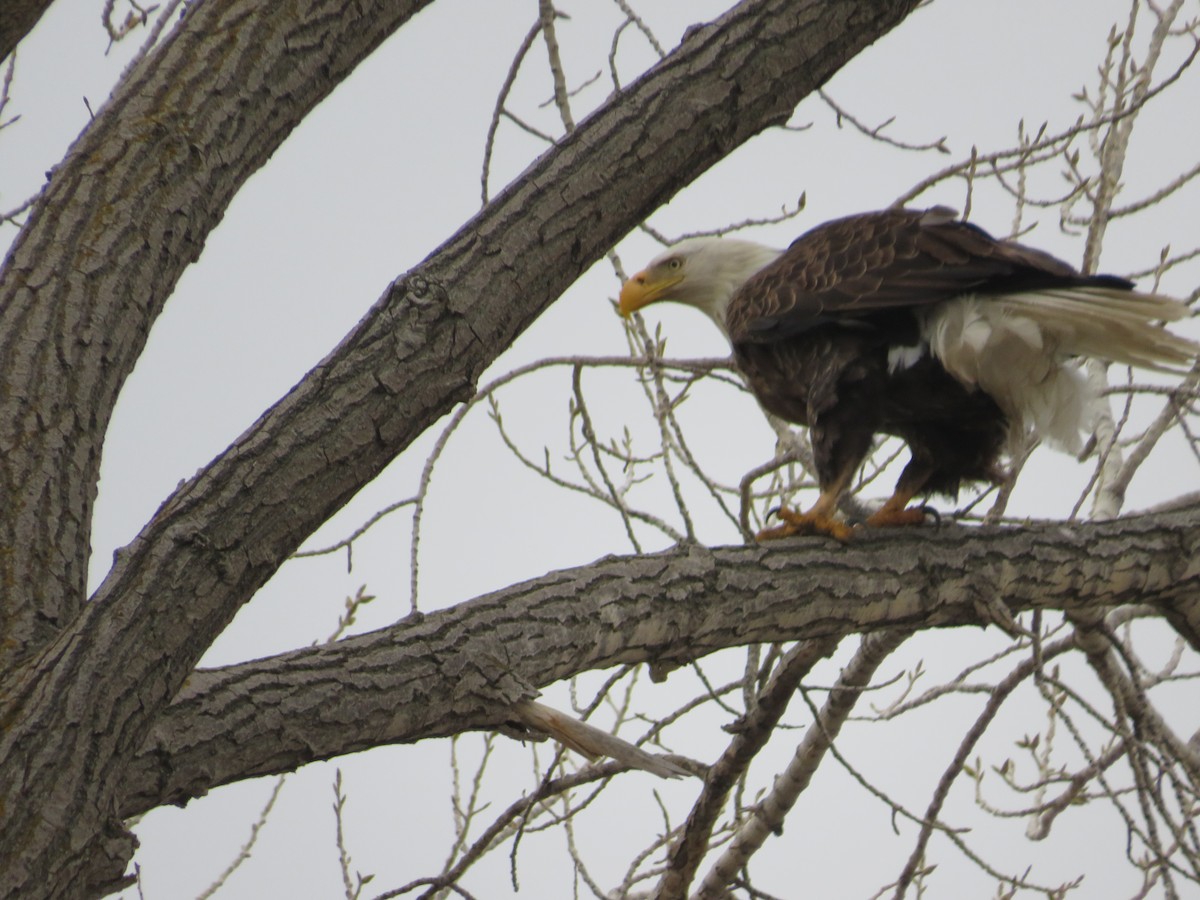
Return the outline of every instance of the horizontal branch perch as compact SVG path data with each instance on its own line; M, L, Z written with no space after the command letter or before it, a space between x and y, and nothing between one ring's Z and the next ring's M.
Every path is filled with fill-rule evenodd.
M1094 610L1135 603L1156 605L1194 644L1200 631L1200 506L1171 512L1094 524L1047 523L1020 528L947 528L869 532L845 547L820 539L795 540L764 547L679 547L647 557L606 557L589 565L554 573L339 643L197 674L164 714L130 769L121 805L123 816L196 797L223 783L295 768L304 763L366 748L512 725L511 706L538 688L579 674L628 662L674 666L726 647L874 631L895 626L925 628L985 625L1029 609Z

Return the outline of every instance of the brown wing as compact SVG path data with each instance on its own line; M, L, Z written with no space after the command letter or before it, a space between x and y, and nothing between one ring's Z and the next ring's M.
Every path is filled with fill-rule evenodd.
M996 293L1093 284L1128 287L1129 282L1107 276L1085 276L1066 263L1040 251L1009 241L998 241L976 226L957 220L952 209L938 207L925 211L900 209L864 214L829 222L799 237L777 261L756 274L734 295L727 313L727 326L733 341L771 342L832 322L866 325L871 313L930 305L966 293Z

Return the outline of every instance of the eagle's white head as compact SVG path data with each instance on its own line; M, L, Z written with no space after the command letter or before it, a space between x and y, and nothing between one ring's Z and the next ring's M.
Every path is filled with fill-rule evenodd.
M646 268L629 278L622 287L619 308L621 315L626 317L649 304L661 301L672 301L687 304L703 311L726 333L725 316L729 303L737 289L755 273L778 258L782 252L753 242L727 238L697 237L683 240L654 258Z

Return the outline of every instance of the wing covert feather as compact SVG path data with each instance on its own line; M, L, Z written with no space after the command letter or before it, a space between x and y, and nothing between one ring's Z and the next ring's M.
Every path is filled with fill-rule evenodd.
M775 262L752 277L736 293L727 312L727 325L732 339L758 342L782 339L830 322L869 328L871 313L930 305L966 293L997 293L1099 283L1122 287L1129 283L1106 276L1085 276L1066 263L1040 251L1013 242L997 240L978 227L956 219L953 211L937 206L927 211L898 209L859 215L829 222L802 235Z

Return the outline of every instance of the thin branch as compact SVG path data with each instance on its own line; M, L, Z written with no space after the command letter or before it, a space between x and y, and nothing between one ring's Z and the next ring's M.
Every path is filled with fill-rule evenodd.
M752 809L729 846L710 869L696 893L697 898L715 898L723 896L725 889L772 832L777 832L799 795L808 785L825 752L830 748L861 695L861 689L869 684L877 668L912 633L906 629L890 629L865 637L854 657L842 672L838 682L783 773L779 775L764 799Z
M659 883L656 894L657 900L673 900L684 897L707 848L711 845L712 830L734 784L743 777L749 765L765 745L782 717L802 678L809 674L816 663L832 654L839 642L835 637L801 642L790 651L775 670L769 683L758 695L756 704L737 722L728 728L735 736L720 758L710 767L703 791L694 803L686 824L670 848L668 866Z
M974 749L1001 709L1016 688L1032 676L1044 660L1051 659L1074 648L1074 637L1068 637L1042 649L1041 659L1032 656L1025 660L991 690L988 701L960 742L956 753L937 784L923 818L915 845L895 884L894 899L901 900L916 877L925 867L925 857L928 843L953 783L964 770Z
M484 143L484 153L481 171L481 206L486 206L489 200L488 184L490 176L492 155L494 151L496 135L506 102L524 60L541 30L541 19L530 28L517 51L498 93Z
M262 829L265 825L288 777L286 774L277 777L267 800L255 821L251 826L250 834L234 859L218 877L202 892L197 896L197 900L207 900L223 887L233 873L250 858Z
M553 6L553 0L539 0L539 18L543 37L547 51L554 89L554 101L559 113L564 129L568 133L574 131L575 124L570 108L570 103L556 30L555 19L561 15Z
M934 150L946 155L951 151L944 145L947 137L943 136L934 141L921 144L901 141L885 135L883 131L896 121L893 116L879 125L872 127L867 126L834 101L826 91L822 90L817 94L836 114L839 126L844 120L865 136L898 149L913 151L925 151Z

